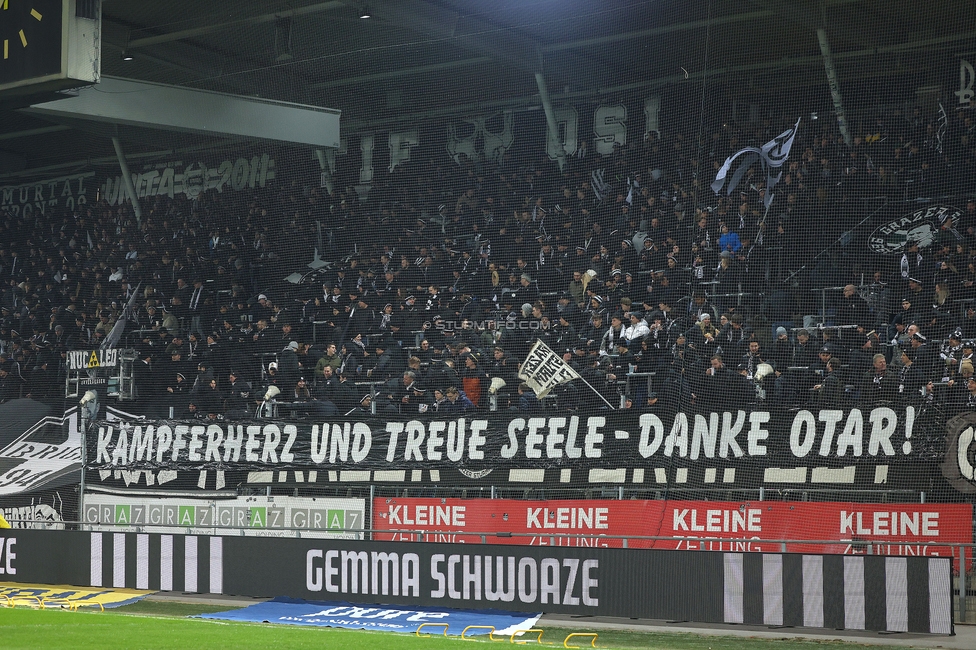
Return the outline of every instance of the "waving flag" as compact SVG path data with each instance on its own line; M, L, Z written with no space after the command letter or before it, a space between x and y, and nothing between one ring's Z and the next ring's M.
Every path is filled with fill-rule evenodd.
M608 199L612 188L611 183L604 181L605 169L603 168L594 170L591 174L591 185L598 202L602 203Z
M761 147L747 147L737 152L728 158L717 174L715 181L711 185L713 191L718 195L726 184L726 179L734 164L738 161L737 167L728 182L726 194L731 195L751 167L755 162L760 161L767 177L764 205L768 209L773 199L772 189L780 179L782 172L782 167L787 159L800 123L799 118L795 125Z
M943 139L947 131L949 120L943 104L939 101L939 117L937 123L937 127L935 149L941 155L944 151Z
M111 349L117 347L121 339L125 329L126 323L132 316L134 303L139 293L141 282L132 293L127 303L117 321L101 345L101 349Z
M555 386L581 377L572 367L540 340L537 340L520 368L518 377L531 387L539 399L543 398Z

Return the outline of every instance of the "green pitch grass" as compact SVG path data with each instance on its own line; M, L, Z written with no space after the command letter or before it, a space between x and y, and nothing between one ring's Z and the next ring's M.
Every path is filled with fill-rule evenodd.
M122 648L186 650L190 648L260 648L288 650L306 648L341 648L345 650L400 650L472 647L469 641L441 637L419 638L414 635L281 625L238 623L183 618L188 615L223 611L230 608L164 602L143 601L103 613L0 608L0 648L7 650L46 648L69 648L73 650L99 650ZM601 648L667 650L812 650L825 647L841 650L864 650L877 647L850 643L806 641L797 639L759 640L730 637L706 637L689 634L613 632L600 632L596 646ZM561 647L568 629L550 628L542 639ZM589 639L582 639L582 645L589 647Z

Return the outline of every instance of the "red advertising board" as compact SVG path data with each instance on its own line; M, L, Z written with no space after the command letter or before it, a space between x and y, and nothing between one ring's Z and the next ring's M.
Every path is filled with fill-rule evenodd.
M587 539L578 537L557 539L551 543L558 545L587 546L623 546L620 539L599 539L608 535L643 535L641 522L659 519L664 501L625 501L581 500L535 501L476 499L450 499L376 498L373 507L373 529L395 531L377 538L385 540L393 539L406 541L418 537L408 531L426 531L430 540L447 542L480 543L482 533L487 533L490 543L534 545L548 545L552 534L579 534L598 537ZM529 535L514 537L496 537L497 533L516 533Z
M782 545L768 540L797 539L821 542L812 544L787 544L788 552L864 554L869 542L873 553L891 555L949 555L949 547L924 546L932 542L971 543L973 539L972 505L966 504L864 504L844 502L749 502L586 500L541 501L469 499L375 498L373 505L373 529L388 532L375 534L376 540L417 540L420 531L428 541L480 543L483 535L488 543L539 545L622 547L624 540L617 536L681 538L669 540L628 539L628 547L728 551L779 552ZM697 541L706 537L715 541Z

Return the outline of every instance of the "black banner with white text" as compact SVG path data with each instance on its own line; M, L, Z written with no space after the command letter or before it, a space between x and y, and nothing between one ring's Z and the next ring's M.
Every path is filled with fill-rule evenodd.
M317 423L262 420L241 422L147 421L126 424L102 423L87 436L89 485L220 490L243 484L298 483L409 484L481 486L504 485L577 488L598 484L654 489L670 486L731 489L786 488L854 488L922 490L949 498L967 490L957 470L952 488L938 467L947 459L966 459L972 450L947 450L946 430L924 410L881 407L865 409L776 412L759 410L667 415L651 413L606 412L602 415L480 414L467 417L377 418Z

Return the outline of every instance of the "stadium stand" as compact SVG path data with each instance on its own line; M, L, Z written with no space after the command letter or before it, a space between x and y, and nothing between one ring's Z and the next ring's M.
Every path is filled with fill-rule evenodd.
M698 170L716 170L739 142L764 142L789 126L788 119L764 122L752 130L726 124L709 133L710 150L701 160L686 146L697 125L614 149L612 155L578 155L561 174L555 165L505 156L494 162L444 158L406 164L363 204L354 189L290 185L238 194L156 197L138 225L129 206L100 203L35 216L35 222L3 212L0 257L3 315L0 324L0 399L59 400L68 350L99 348L119 318L128 319L122 344L137 350L137 402L150 413L202 417L247 417L272 384L293 402L308 402L305 413L349 412L368 391L379 409L389 411L457 409L600 408L603 401L588 391L564 385L541 405L526 406L517 391L516 368L537 338L566 358L609 402L638 409L713 408L728 400L784 408L801 405L933 401L951 413L976 405L972 339L976 337L976 202L970 198L960 219L945 221L924 253L910 240L897 266L862 260L836 247L838 209L867 200L925 197L933 190L966 192L974 164L969 107L955 111L940 142L933 135L940 115L886 115L856 134L850 149L826 120L800 132L768 215L764 209L765 181L751 171L731 197L717 196L699 181ZM297 285L279 282L282 269L300 268L313 256L309 226L318 219L331 223L323 258L336 260ZM801 265L813 270L801 283L791 277ZM448 398L450 387L460 389L462 407Z

